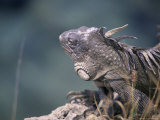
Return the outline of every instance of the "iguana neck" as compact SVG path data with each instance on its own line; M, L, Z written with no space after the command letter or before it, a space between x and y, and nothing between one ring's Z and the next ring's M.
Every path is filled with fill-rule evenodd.
M99 76L99 78L103 76L107 79L121 79L123 78L128 79L130 78L128 68L127 70L126 63L126 59L124 53L121 51L117 51L111 46L107 46L103 48L103 53L100 60L98 61L103 62L103 70L96 75L98 76L94 78L97 79ZM100 52L99 54L101 54Z

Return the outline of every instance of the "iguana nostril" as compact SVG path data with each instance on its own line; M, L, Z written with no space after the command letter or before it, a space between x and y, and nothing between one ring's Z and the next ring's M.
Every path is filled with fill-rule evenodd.
M78 69L77 72L81 79L82 78L84 80L89 80L90 78L90 77L85 70L81 69Z

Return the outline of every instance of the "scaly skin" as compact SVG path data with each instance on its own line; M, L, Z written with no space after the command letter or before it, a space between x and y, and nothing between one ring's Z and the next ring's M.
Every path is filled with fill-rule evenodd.
M158 75L157 69L154 64L153 67L156 72L154 74L152 69L150 63L153 64L153 62L149 61L145 55L147 49L140 49L127 45L118 42L118 40L130 37L131 36L126 36L115 38L109 38L111 37L103 34L103 28L97 28L93 27L89 28L84 26L77 29L70 30L63 33L59 36L60 42L65 52L70 56L74 63L74 68L77 73L82 79L87 81L91 80L95 82L100 91L94 93L99 95L98 99L109 98L113 100L119 99L123 103L127 102L131 99L137 103L137 113L143 113L147 104L152 101L148 98L153 95L154 90L149 88L156 88L154 81L149 77ZM67 97L71 95L78 95L80 96L71 98L71 100L82 97L86 97L91 96L89 92L70 92ZM148 48L147 52L147 56L149 56L152 61L157 62L152 59L160 59L154 54L152 54L155 51L151 51ZM158 50L157 55L159 50L157 46L152 49ZM114 97L114 93L118 93L118 97ZM150 53L155 57L151 59ZM158 77L153 78L158 81ZM108 32L110 36L110 34L112 33Z

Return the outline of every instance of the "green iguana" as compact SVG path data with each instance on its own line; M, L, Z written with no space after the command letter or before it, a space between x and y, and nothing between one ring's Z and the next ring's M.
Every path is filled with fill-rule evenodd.
M99 28L93 27L89 28L85 26L83 26L77 29L73 29L65 32L60 35L59 38L61 45L66 53L70 56L74 63L74 68L77 73L82 79L87 81L91 80L95 82L100 91L94 91L94 95L98 101L105 98L110 98L114 101L119 99L123 104L127 102L132 99L136 105L137 111L138 114L142 114L146 109L150 103L153 110L156 102L160 102L155 99L151 100L153 97L156 98L160 96L159 90L160 76L159 72L160 68L160 44L152 48L148 49L144 49L124 44L119 42L120 40L129 38L132 39L136 39L136 37L130 36L122 36L114 38L111 37L113 34L121 30L128 25L124 25L124 26L113 29L105 33L103 32L104 28ZM70 100L81 98L86 98L93 97L92 91L86 90L82 92L69 92L67 96L75 95ZM116 110L111 114L117 114L118 112Z

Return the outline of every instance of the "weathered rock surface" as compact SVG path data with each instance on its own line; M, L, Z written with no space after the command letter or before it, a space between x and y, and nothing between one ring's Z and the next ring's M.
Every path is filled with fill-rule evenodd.
M25 118L24 120L101 120L103 119L99 116L97 117L94 113L95 110L88 107L82 104L72 103L68 103L63 106L59 107L56 109L51 112L53 113L50 113L50 114L38 117Z

